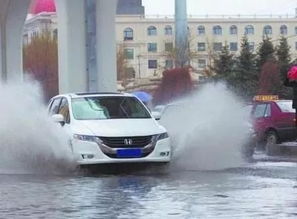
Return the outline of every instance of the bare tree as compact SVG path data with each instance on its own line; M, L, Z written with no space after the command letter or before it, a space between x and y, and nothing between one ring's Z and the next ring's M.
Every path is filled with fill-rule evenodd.
M31 75L40 82L43 88L45 96L47 100L54 96L58 94L58 53L57 40L52 34L49 30L46 30L31 38L30 42L23 47L23 68L25 72Z
M130 79L135 77L135 72L134 68L129 65L129 63L126 51L127 47L123 44L119 44L117 47L117 79L120 81L122 81L122 86L125 87L128 83Z
M279 68L278 64L273 61L266 61L262 66L260 75L259 84L259 89L258 93L262 95L266 95L271 94L276 95L278 94L280 89L279 89L282 84L281 83L279 72Z
M193 44L194 40L194 37L193 39L189 33L188 38L188 49L185 51L187 52L186 56L188 59L188 66L192 66L192 63L196 62L197 58L198 58L202 55L196 50L192 50L193 46L190 46ZM177 60L179 56L178 54L180 51L180 49L175 47L172 41L172 47L172 48L165 49L163 56L164 56L170 60L172 60L173 63L177 63ZM167 42L167 43L171 43L171 42ZM164 67L166 67L165 65Z

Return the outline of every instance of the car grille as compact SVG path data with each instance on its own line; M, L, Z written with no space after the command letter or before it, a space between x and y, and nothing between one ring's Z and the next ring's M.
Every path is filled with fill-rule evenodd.
M152 142L152 137L154 136L138 136L136 137L100 137L101 141L102 139L103 144L111 148L142 148L146 146Z

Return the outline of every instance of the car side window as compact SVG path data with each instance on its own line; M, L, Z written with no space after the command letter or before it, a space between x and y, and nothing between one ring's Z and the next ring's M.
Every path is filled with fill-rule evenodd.
M259 104L257 105L256 106L254 110L253 115L255 118L261 118L265 117L266 107L267 109L267 104Z
M60 106L61 98L57 98L55 99L54 99L50 107L49 111L49 115L51 116L55 114L58 114L59 106Z
M264 117L270 117L271 115L271 105L269 104L265 104L267 105L266 108L266 109Z
M59 114L63 115L65 119L65 122L69 124L70 122L69 107L69 106L68 102L66 98L63 98L60 105L58 113Z

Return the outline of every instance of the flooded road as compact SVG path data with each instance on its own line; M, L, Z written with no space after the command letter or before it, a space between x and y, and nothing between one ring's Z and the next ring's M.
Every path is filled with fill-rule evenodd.
M177 171L171 170L160 174L145 173L118 175L102 175L84 176L78 175L72 176L20 175L1 175L0 182L0 218L7 218L293 218L297 217L297 162L290 160L271 160L260 157L251 163L245 164L240 167L219 171Z

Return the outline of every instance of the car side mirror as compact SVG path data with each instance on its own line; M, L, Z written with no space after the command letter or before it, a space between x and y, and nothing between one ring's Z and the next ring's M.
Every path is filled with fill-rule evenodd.
M65 119L63 115L59 114L54 114L53 116L52 114L52 119L55 123L59 123L63 126L65 123Z
M161 113L159 112L154 111L153 113L152 111L152 115L155 119L156 120L160 120L161 118Z

